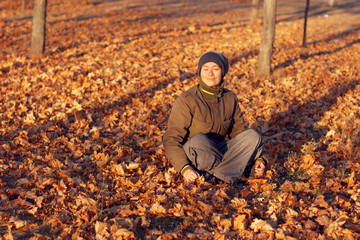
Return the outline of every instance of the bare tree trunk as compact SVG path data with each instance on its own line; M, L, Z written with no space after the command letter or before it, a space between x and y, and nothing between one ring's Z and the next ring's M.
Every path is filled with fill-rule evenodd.
M271 61L273 48L273 44L275 35L276 10L276 0L264 0L264 20L260 47L258 63L256 74L259 77L269 77L271 73Z
M26 4L26 0L22 0L21 8L21 12L24 12L25 10Z
M252 4L251 17L250 21L251 25L252 25L256 24L258 16L259 6L259 0L252 0Z
M46 12L47 0L35 0L34 4L33 17L32 34L31 45L29 55L31 58L35 58L41 56L43 53L45 49L45 44L46 16Z
M306 45L306 40L307 24L308 12L310 4L310 0L306 0L306 6L304 18L304 26L303 39L302 46L305 47Z

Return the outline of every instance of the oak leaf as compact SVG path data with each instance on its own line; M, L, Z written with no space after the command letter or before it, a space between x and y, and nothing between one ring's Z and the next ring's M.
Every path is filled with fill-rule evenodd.
M112 169L112 171L116 174L120 176L124 176L125 174L124 170L121 164L113 164L110 169Z
M328 208L329 206L329 205L325 200L325 196L321 194L320 194L315 198L314 202L317 206L325 208Z
M312 221L309 219L305 222L304 226L305 228L306 229L315 229L316 228L316 224Z
M134 232L127 230L129 229L122 228L117 229L116 231L112 232L113 235L118 238L123 239L134 239L135 237L135 236Z
M109 237L110 235L108 231L108 224L103 222L98 221L95 223L95 227L96 239L105 239Z
M296 217L300 214L299 213L295 211L295 210L291 208L287 208L286 211L287 214L285 215L288 217Z
M27 222L26 224L26 221L18 219L17 217L12 216L9 221L11 223L15 226L16 229L18 229L24 226L26 226Z
M352 187L352 185L353 187L356 181L355 175L355 171L352 171L349 177L346 179L348 184L347 183L348 187L348 188Z
M328 225L330 222L330 220L328 216L324 214L325 215L322 215L315 219L317 223L318 221L319 225L324 226Z
M158 202L157 202L153 204L150 209L149 212L155 214L162 214L166 213L166 209Z
M305 170L311 168L311 166L313 166L315 162L315 156L311 154L307 154L303 156L302 161L303 161L300 166L300 169Z
M212 206L201 201L198 201L198 205L199 204L202 211L204 211L205 216L206 215L208 215L213 211L213 207Z
M242 214L234 218L234 222L233 227L235 230L245 230L247 228L248 222L247 216L244 214Z
M222 219L220 222L220 226L222 226L224 230L229 229L232 225L231 219Z
M324 233L325 233L333 238L338 238L342 235L342 231L343 231L342 227L346 222L348 218L349 217L342 215L344 216L340 216L339 218L332 222L325 225L324 226L326 227L324 231Z
M271 225L271 224L266 221L259 219L255 218L252 223L251 222L250 228L254 230L254 232L273 232L275 230Z

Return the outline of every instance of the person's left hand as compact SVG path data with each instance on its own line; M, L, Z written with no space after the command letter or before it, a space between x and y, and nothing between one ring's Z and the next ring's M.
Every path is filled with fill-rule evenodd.
M265 173L265 166L263 162L261 161L256 161L255 164L254 169L255 167L255 176L256 178L260 178L264 177Z
M196 181L200 176L200 174L196 171L193 169L189 169L185 171L184 175L183 175L186 182L188 183L192 183Z

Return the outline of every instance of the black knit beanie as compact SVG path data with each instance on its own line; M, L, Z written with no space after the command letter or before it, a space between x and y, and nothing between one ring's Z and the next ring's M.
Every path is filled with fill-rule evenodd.
M222 78L225 76L228 71L229 67L229 63L227 58L221 53L213 52L208 52L204 54L199 60L197 71L197 75L200 76L202 66L206 63L209 62L213 62L219 65L222 70Z

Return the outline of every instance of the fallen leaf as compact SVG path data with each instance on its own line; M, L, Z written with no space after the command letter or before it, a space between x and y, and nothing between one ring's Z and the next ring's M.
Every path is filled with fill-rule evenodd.
M263 220L255 218L252 223L251 222L250 228L254 230L254 232L273 232L274 230L274 228L267 222Z
M321 226L325 226L329 224L330 222L330 220L328 216L326 215L322 215L316 218L316 222L318 222Z
M160 203L156 202L157 203L154 203L151 207L149 211L152 213L157 214L163 214L167 211L166 210Z
M245 230L247 228L248 222L246 215L242 214L243 215L240 215L234 218L234 222L233 227L235 230Z

